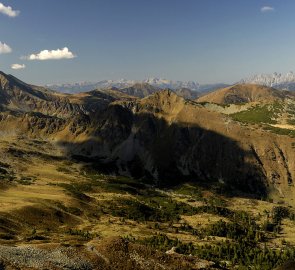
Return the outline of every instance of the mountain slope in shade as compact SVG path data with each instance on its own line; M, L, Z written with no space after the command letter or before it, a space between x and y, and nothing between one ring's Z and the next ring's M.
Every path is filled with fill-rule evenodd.
M237 104L253 102L273 102L276 100L282 100L290 96L291 97L293 93L284 92L268 87L259 85L251 84L238 84L236 85L221 89L219 89L213 92L203 96L197 99L198 102L207 102L221 104Z
M280 192L293 192L289 185L294 179L295 162L288 162L293 154L292 139L285 136L279 136L260 129L254 130L233 121L229 117L213 111L191 101L187 101L169 90L163 90L145 98L132 101L118 101L110 104L106 110L92 119L92 130L83 141L74 139L70 142L63 142L70 153L94 158L108 165L121 174L131 175L135 177L147 177L157 179L158 183L170 185L181 179L190 179L191 177L205 181L222 181L245 191L250 190L255 194L268 193L269 187L276 181L280 182Z
M2 111L27 112L38 112L47 115L62 116L66 116L68 117L74 113L83 113L83 108L75 104L70 103L68 97L61 94L47 89L42 87L30 85L23 82L14 77L15 76L4 74L6 73L0 72L0 105Z

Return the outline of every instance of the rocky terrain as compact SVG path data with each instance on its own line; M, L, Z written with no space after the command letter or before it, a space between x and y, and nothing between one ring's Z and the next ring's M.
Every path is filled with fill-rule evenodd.
M175 179L195 178L205 181L223 181L239 188L244 192L250 192L264 197L275 187L280 197L290 192L294 177L293 147L294 139L290 136L279 136L262 128L258 129L251 126L242 125L235 114L226 114L206 106L206 103L229 104L275 104L285 101L285 112L274 112L282 118L288 116L286 121L275 121L268 112L271 121L259 124L269 124L274 128L279 128L287 124L287 130L293 130L294 104L294 97L289 93L262 86L248 85L238 85L222 89L199 98L196 102L184 99L171 90L156 91L153 86L143 85L135 85L124 91L113 89L102 91L98 90L76 95L61 94L28 85L8 75L1 74L2 114L1 129L8 134L13 129L15 133L52 140L70 155L75 155L88 157L105 166L112 172L138 178L151 178L161 185L175 184ZM246 105L246 110L240 109L240 115L250 110ZM146 91L142 96L137 91ZM263 139L267 136L268 140Z
M55 269L79 269L84 270L99 269L103 270L114 269L133 269L137 270L144 269L173 269L177 270L194 269L216 269L213 262L202 260L192 256L186 256L175 253L167 254L155 251L148 247L143 247L137 244L133 244L126 240L121 238L110 238L104 241L98 240L94 240L83 247L57 247L52 246L49 250L45 245L37 248L32 246L13 247L5 246L0 246L0 264L3 269L32 269L36 270Z
M207 269L214 268L233 269L237 266L265 264L265 269L271 269L292 258L294 243L294 190L295 168L294 152L295 142L295 102L293 93L262 86L243 84L225 88L196 99L187 88L179 92L168 89L160 90L148 84L136 84L125 89L111 88L70 95L27 84L10 75L0 73L0 207L0 269L82 269Z

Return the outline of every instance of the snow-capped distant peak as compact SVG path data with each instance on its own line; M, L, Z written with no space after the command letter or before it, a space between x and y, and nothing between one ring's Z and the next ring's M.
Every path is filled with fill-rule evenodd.
M192 81L174 81L165 79L157 78L149 78L145 80L144 81L144 82L152 85L155 86L162 88L178 89L181 88L188 88L192 90L198 90L199 86L200 86L199 83Z
M281 89L295 90L295 75L291 70L289 73L283 74L275 72L272 74L257 74L253 76L241 80L239 83L247 83L258 84L276 88Z
M69 84L57 84L45 85L54 90L70 93L81 92L89 91L94 89L114 87L120 88L129 87L137 83L147 83L153 86L160 88L168 88L174 90L181 88L188 88L192 90L198 90L199 86L198 82L190 81L174 81L165 79L157 78L148 78L148 79L141 81L121 79L117 80L104 80L92 83L88 82L75 83Z

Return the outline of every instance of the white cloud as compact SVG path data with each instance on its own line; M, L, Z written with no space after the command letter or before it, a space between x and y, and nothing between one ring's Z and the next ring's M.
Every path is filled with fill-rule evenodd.
M276 10L272 7L270 6L262 6L264 7L260 7L262 8L260 9L262 13L272 12Z
M23 64L13 64L12 63L11 68L15 70L24 69L26 66Z
M0 4L0 13L4 14L10 17L15 17L19 15L20 11L14 10L9 6L6 6L1 3Z
M4 54L11 53L12 51L12 50L7 44L3 43L0 41L0 54Z
M50 60L69 59L77 57L66 47L62 48L64 49L50 50L43 50L40 52L36 54L32 54L26 57L25 58L25 59L30 60Z

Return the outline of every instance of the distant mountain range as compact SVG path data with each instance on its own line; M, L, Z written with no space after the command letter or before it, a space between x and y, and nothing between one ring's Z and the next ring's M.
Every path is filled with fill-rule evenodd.
M148 79L141 81L121 79L119 80L103 80L96 82L85 82L62 84L48 84L44 86L53 90L65 93L74 93L85 92L90 91L96 89L105 89L113 87L119 88L127 88L137 84L148 84L152 86L156 87L160 89L166 89L168 88L173 90L182 89L189 89L193 91L205 92L209 92L218 88L226 87L228 85L219 83L220 84L211 84L201 85L197 82L193 81L176 81L164 79L156 78L148 78Z
M143 98L160 91L164 89L154 86L150 84L146 83L134 83L136 84L130 86L121 88L113 87L102 89L97 89L97 91L106 92L111 91L115 91L132 97ZM192 90L188 88L178 88L173 91L178 95L186 99L195 99L201 95L198 91Z
M271 87L283 90L286 90L295 91L295 73L291 72L284 74L278 73L276 72L272 74L257 74L247 78L243 79L237 83L244 83L257 84Z
M96 89L106 89L114 87L118 88L118 89L131 87L137 84L148 84L155 87L159 89L170 89L174 90L183 89L188 89L202 93L212 92L213 91L220 88L224 88L231 85L229 84L220 83L210 84L200 84L195 81L176 81L158 78L150 78L141 81L133 80L122 79L116 80L103 80L96 82L85 82L54 84L48 84L44 86L53 90L65 93L77 93L90 91ZM256 84L271 87L278 89L283 90L295 91L295 75L292 71L285 74L275 72L271 74L258 74L245 78L244 78L237 82L237 84Z

